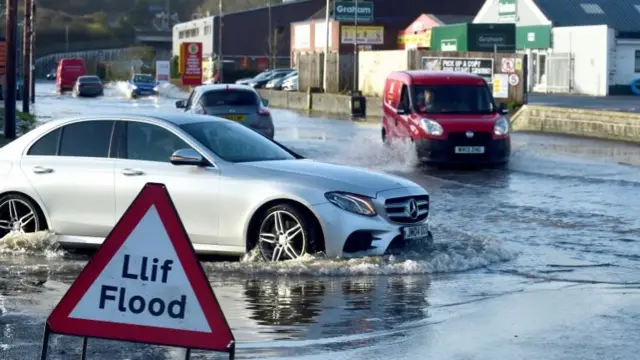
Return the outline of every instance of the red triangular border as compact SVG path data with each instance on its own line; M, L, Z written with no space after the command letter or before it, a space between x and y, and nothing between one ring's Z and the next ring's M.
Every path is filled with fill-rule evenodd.
M163 184L147 183L140 192L71 286L49 316L47 323L52 333L126 341L216 351L230 351L230 346L236 342L190 240L167 190ZM211 333L181 330L89 320L70 318L70 314L138 224L154 204L164 226L211 329Z

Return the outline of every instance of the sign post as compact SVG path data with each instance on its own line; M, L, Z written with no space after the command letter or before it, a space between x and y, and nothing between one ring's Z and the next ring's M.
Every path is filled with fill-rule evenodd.
M50 334L58 334L83 337L82 360L86 357L88 337L187 348L187 360L192 349L227 352L232 360L235 355L235 339L165 186L161 184L147 183L49 316L45 325L41 355L41 360L46 360Z

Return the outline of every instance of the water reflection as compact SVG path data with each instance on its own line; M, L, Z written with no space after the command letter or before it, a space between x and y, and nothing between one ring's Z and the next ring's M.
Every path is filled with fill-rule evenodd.
M245 281L245 291L247 316L259 327L257 331L264 337L265 333L278 334L272 339L315 339L392 329L406 322L419 320L428 316L427 292L430 280L425 276L384 276L382 277L348 278L305 279L274 278L249 280ZM229 319L233 326L235 319Z

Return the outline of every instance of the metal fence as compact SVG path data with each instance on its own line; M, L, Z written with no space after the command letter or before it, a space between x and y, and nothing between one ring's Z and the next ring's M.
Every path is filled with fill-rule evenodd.
M574 56L570 53L551 53L547 55L545 72L546 76L546 93L570 93L574 92L574 86L573 82L574 76Z

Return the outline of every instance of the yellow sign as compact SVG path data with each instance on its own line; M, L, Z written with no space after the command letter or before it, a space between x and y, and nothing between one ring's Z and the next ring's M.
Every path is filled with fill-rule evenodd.
M431 29L427 29L425 32L417 34L402 34L398 36L398 45L403 45L408 46L413 45L417 47L430 47L431 41Z
M357 26L357 43L360 45L380 45L384 44L384 26ZM356 26L341 26L341 44L354 44L356 36Z

